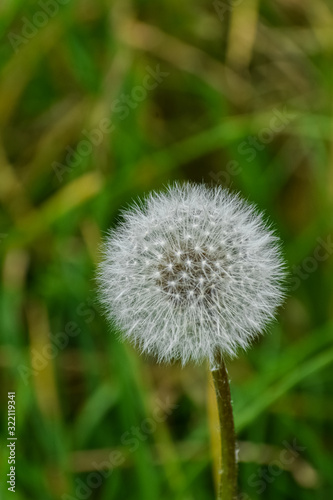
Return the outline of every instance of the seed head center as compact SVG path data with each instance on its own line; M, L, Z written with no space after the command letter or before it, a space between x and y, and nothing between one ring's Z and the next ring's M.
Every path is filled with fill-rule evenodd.
M186 248L178 249L173 252L169 250L163 254L163 258L158 263L158 272L156 275L156 285L166 293L171 301L180 304L184 304L200 302L213 304L219 285L225 274L223 263L216 259L216 255L212 255L208 248L201 248L194 246L191 248Z

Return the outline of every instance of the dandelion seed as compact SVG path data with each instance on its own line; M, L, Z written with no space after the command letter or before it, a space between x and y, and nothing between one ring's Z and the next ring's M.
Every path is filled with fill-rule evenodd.
M157 356L158 360L168 362L178 359L184 364L190 360L198 362L208 359L213 366L215 353L219 352L224 356L234 357L240 348L247 348L255 337L264 331L283 299L282 281L284 277L284 267L280 252L278 239L255 207L221 187L211 188L193 184L180 185L176 184L163 193L152 193L147 199L143 208L136 206L124 213L124 222L116 229L111 231L105 245L104 259L99 268L99 282L102 301L107 314L128 339L144 351ZM149 262L144 253L149 250ZM186 231L191 227L191 235ZM157 246L158 252L152 250Z

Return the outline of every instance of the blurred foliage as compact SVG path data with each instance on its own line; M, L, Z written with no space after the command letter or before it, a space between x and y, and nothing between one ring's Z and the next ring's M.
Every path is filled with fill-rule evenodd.
M196 1L64 0L2 0L0 7L0 166L0 247L2 268L0 296L1 448L0 463L2 479L8 474L7 421L7 391L16 391L16 500L86 499L201 500L215 497L207 408L208 380L206 367L159 366L119 342L102 317L96 298L94 276L102 236L117 220L119 209L149 190L163 188L168 181L188 179L227 186L256 203L272 218L283 240L290 271L289 297L270 333L258 341L253 349L229 364L239 445L240 487L245 499L329 499L333 494L332 312L333 308L332 249L333 142L332 101L333 6L329 0L260 2L253 0L200 2ZM4 478L1 482L1 498L10 498ZM284 451L295 444L296 452Z

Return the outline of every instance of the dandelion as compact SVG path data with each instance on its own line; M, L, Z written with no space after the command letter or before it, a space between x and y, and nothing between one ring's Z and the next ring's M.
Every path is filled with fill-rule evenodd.
M233 435L233 420L225 359L234 357L240 349L247 349L254 338L265 330L283 299L282 282L285 274L278 238L255 207L221 187L212 188L189 183L171 185L166 192L150 194L144 201L125 212L123 221L118 228L111 230L105 244L104 257L99 269L99 279L101 299L107 315L124 336L143 352L155 356L162 363L180 359L181 363L209 361L217 392L221 424ZM221 489L226 500L235 496L235 475L236 465L234 439L230 434L222 445L223 454L222 459Z
M269 321L273 318L282 298L281 285L283 271L277 237L268 228L262 217L253 206L243 201L240 197L220 188L209 189L203 185L186 184L170 187L166 193L150 195L143 206L138 205L124 214L124 222L116 229L111 231L105 246L105 255L99 272L102 301L108 314L127 338L145 352L156 356L160 361L167 362L178 359L184 364L191 360L199 362L207 358L213 365L216 352L234 358L239 348L247 348L256 335L263 332Z

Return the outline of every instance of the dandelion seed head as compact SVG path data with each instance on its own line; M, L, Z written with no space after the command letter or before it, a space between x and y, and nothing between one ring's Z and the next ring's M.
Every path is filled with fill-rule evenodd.
M167 192L150 194L143 206L136 206L124 213L124 220L117 228L111 231L105 243L104 258L100 266L98 276L102 302L109 317L128 339L144 352L157 356L158 360L167 362L178 359L185 363L190 360L198 362L208 358L213 365L216 351L233 358L240 348L247 348L255 337L264 331L283 299L284 264L281 255L278 239L255 207L221 187L209 188L203 185L188 184L180 185L176 184L168 188Z

